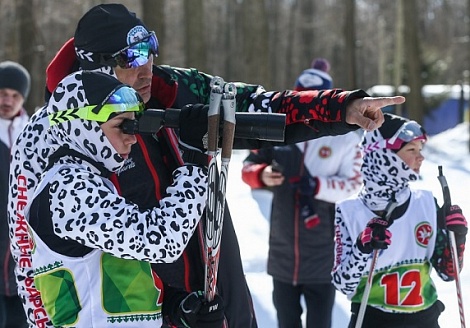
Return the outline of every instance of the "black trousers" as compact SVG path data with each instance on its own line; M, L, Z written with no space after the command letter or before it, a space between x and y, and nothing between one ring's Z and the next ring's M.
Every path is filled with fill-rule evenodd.
M0 295L0 328L24 328L28 327L26 317L23 306L21 300L19 296L8 296Z
M302 328L301 316L303 311L300 302L302 294L304 296L307 310L306 317L306 328L331 328L331 317L335 296L335 287L331 284L316 284L294 285L273 279L273 302L276 309L279 328Z
M364 316L364 319L361 328L375 328L379 327L384 328L439 328L438 319L440 314L444 311L445 307L443 303L438 300L429 308L420 312L407 314L403 313L388 313L372 307L367 306ZM352 303L351 308L352 316L348 328L354 328L356 323L357 317L359 310L359 303Z

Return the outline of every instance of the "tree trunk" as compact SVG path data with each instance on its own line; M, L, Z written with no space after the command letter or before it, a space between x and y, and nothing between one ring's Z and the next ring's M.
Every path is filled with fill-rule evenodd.
M298 64L296 46L297 42L297 38L296 36L298 27L297 18L296 20L299 4L296 0L292 6L287 16L288 22L288 32L287 43L287 47L285 59L286 65L283 67L285 72L286 80L289 81L289 86L293 87L297 76L301 72L294 68L298 66L300 70L300 65Z
M403 57L404 19L404 5L403 3L408 1L401 0L397 0L397 8L396 29L395 33L396 39L395 49L394 64L394 80L395 94L398 95L399 93L398 91L400 86L403 82L402 71L403 73L402 62ZM402 116L404 115L402 105L396 105L396 114ZM408 0L413 1L415 0Z
M206 71L206 41L205 36L207 32L204 27L205 16L203 10L203 0L191 0L189 1L184 1L185 33L185 38L186 66L193 67L201 71ZM214 32L217 33L217 28L214 28Z
M31 78L31 86L29 95L25 103L25 107L31 116L37 107L44 103L44 89L45 85L44 70L44 48L39 46L40 42L38 42L39 30L36 26L36 22L34 14L34 3L27 0L18 0L15 2L16 8L17 21L18 41L17 46L18 62L26 68L30 74Z
M404 34L404 41L407 57L406 63L408 76L408 84L410 88L410 92L407 98L406 106L409 118L414 120L422 124L425 114L425 109L422 94L423 81L422 80L422 63L421 58L420 45L416 23L417 12L416 5L416 0L408 0L403 1L405 33Z
M268 27L264 0L249 0L243 2L242 14L243 28L243 35L245 47L243 56L247 69L243 78L246 82L264 85L268 88L269 80L268 57Z
M314 22L315 8L314 1L308 0L299 0L300 4L298 32L300 36L300 41L298 45L299 49L299 67L296 67L297 74L309 67L312 60L315 44L315 37Z
M378 23L378 83L383 85L387 83L386 75L387 55L386 57L387 50L386 41L385 43L386 38L385 29L385 19L381 16Z
M141 0L142 6L142 20L149 29L155 31L156 35L159 40L160 44L164 44L165 38L165 0ZM165 47L160 47L158 61L161 62L165 62L165 56L166 54Z
M268 64L269 70L271 74L272 83L270 83L274 90L279 88L279 82L281 81L283 74L282 75L283 69L279 66L280 62L280 55L279 51L281 47L280 46L281 39L279 34L281 33L280 24L280 6L279 1L275 0L267 0L268 14L269 19L268 22L268 27L269 52ZM286 58L283 58L284 63Z
M345 12L349 14L345 14L345 23L344 27L345 43L346 44L345 51L346 65L343 72L346 72L347 80L347 84L341 87L352 90L357 88L356 51L356 42L355 19L356 11L355 0L345 0Z

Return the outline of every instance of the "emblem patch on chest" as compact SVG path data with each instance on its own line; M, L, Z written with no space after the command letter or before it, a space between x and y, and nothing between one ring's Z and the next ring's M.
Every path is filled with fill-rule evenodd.
M322 158L327 158L331 156L332 150L330 147L324 146L320 148L319 153L319 157Z
M426 247L428 246L429 240L432 236L433 233L432 228L430 224L426 222L423 222L418 224L415 228L415 236L416 242L419 246Z

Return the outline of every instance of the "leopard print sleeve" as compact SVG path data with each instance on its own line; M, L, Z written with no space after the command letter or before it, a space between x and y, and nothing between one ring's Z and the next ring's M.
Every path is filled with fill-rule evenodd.
M204 210L206 195L207 174L204 168L188 165L176 169L173 174L174 182L167 189L167 196L161 200L159 208L155 208L144 211L120 196L106 184L101 177L82 168L70 167L60 170L50 184L50 210L55 234L62 238L74 240L81 244L91 248L99 249L120 258L141 260L157 263L169 263L175 261L181 254L188 242Z
M336 288L338 290L347 295L354 293L366 268L367 262L371 254L363 254L358 248L355 241L357 236L351 236L344 221L340 208L337 206L335 218L335 263L332 272L332 281Z

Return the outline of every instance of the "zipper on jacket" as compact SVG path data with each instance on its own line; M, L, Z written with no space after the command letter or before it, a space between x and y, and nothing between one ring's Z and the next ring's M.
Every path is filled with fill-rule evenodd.
M296 200L295 204L294 223L294 263L293 282L293 286L297 285L298 281L299 270L300 264L300 243L299 239L300 229L300 212L299 195L297 191L295 193ZM300 178L304 173L305 169L304 165L305 154L307 150L307 142L304 142L304 148L301 157L299 172Z

